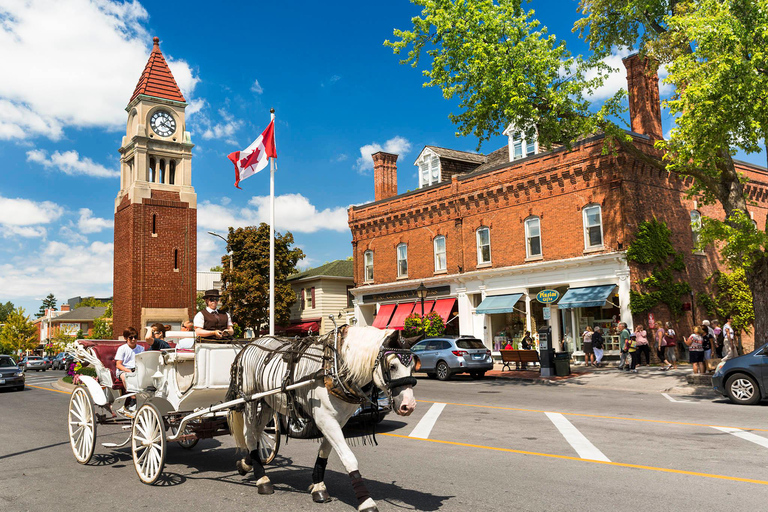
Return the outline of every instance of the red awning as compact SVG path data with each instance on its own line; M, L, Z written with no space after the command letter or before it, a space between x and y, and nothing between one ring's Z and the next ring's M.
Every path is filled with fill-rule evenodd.
M320 329L320 320L316 321L307 321L299 323L295 323L285 327L276 327L276 331L289 335L307 335L311 331L312 334L318 334Z
M406 317L412 313L415 305L412 301L408 303L402 303L398 305L396 310L389 323L388 328L393 329L401 330L404 328L404 324Z
M424 301L424 315L428 315L432 311L435 304L434 300ZM421 302L416 302L414 306L413 312L421 316Z
M434 311L440 315L444 322L448 322L451 313L455 304L456 300L455 298L449 298L445 299L438 299L434 307Z
M380 307L378 313L373 322L372 326L382 329L386 328L388 324L394 310L395 310L396 304L385 304Z

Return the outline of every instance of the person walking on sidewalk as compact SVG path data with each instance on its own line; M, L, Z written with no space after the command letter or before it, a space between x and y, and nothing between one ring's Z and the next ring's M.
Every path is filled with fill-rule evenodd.
M650 348L647 336L647 331L643 329L643 324L638 324L635 329L636 351L637 358L638 360L636 366L641 366L642 356L644 353L646 361L646 365L650 367Z
M665 340L666 343L665 348L665 358L669 363L665 369L669 370L673 365L675 370L677 370L676 341L676 333L670 322L666 322L665 325L666 329Z
M660 322L657 329L655 330L654 337L658 359L662 362L662 370L665 370L671 367L671 363L667 360L666 355L666 331Z
M627 342L627 348L629 363L629 371L637 374L638 354L636 340L636 335L633 333Z
M722 362L733 358L738 355L737 354L735 343L735 332L731 325L732 318L729 314L726 319L726 323L723 327L723 344L724 342Z
M708 373L709 369L709 363L712 353L712 349L715 344L714 330L710 326L709 320L704 320L702 323L702 343L704 350L704 373Z
M693 365L693 374L703 373L704 369L704 355L703 340L702 336L704 331L700 326L694 326L694 332L684 341L689 348L690 363Z
M719 320L716 319L712 321L713 328L713 332L715 339L715 347L714 347L716 358L723 358L723 344L724 346L722 330Z
M620 331L619 336L620 360L618 366L619 370L624 370L627 364L627 358L628 350L627 346L631 335L627 328L627 324L621 321L618 326Z
M603 355L603 345L604 341L601 330L600 326L596 325L593 332L592 337L592 346L595 358L595 367L600 367Z
M582 335L583 341L582 349L584 353L585 357L585 366L589 366L594 363L593 338L593 332L592 328L588 325Z

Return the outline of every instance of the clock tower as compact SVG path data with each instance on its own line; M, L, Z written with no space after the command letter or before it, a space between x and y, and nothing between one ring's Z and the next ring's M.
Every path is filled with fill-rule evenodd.
M120 148L121 175L120 190L115 200L113 310L114 335L118 338L128 326L136 327L142 337L146 334L145 328L155 322L170 324L177 329L180 323L193 317L196 303L196 195L191 183L191 151L193 147L185 122L185 100L160 50L159 39L155 36L152 52L126 109L128 113L127 129Z

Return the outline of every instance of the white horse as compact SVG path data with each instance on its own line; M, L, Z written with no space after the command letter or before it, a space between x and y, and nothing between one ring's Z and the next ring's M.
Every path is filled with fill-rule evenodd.
M394 411L400 416L409 416L414 410L416 405L412 389L416 382L411 373L419 361L409 350L401 349L397 340L397 331L366 327L352 327L344 326L313 344L296 345L285 339L266 337L257 340L245 347L232 366L232 382L229 396L246 396L303 382L309 383L298 389L265 397L259 406L258 402L247 402L244 411L232 411L229 416L230 428L237 446L250 454L250 460L238 460L238 469L252 465L259 494L271 494L274 490L255 450L260 434L273 415L271 409L287 416L292 408L313 419L323 436L314 468L310 490L315 503L331 500L324 483L325 468L331 449L335 450L349 475L359 504L358 512L373 512L378 510L361 477L356 459L344 438L342 428L360 405L361 397L360 388L372 382L387 393ZM292 376L286 380L288 366L294 368Z

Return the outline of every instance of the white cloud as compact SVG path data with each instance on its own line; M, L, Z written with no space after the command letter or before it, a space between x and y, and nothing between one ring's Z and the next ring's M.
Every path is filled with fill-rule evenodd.
M244 123L240 120L235 120L234 116L224 109L219 109L218 112L224 122L213 124L210 123L206 117L200 121L207 126L202 135L203 139L223 139L228 142L237 143L232 139L234 134Z
M371 155L380 151L396 154L402 156L410 151L411 147L411 143L406 139L400 136L396 136L385 142L384 146L376 142L362 146L360 149L361 156L356 160L357 171L363 174L373 169L373 163Z
M83 175L101 178L120 178L120 170L111 170L101 165L86 157L81 159L77 151L72 150L62 153L55 151L48 160L46 150L32 150L27 152L27 160L33 162L43 165L46 168L55 168L63 172L68 175Z
M30 0L1 3L0 8L0 52L3 68L0 84L0 139L21 139L42 136L55 140L62 137L62 129L68 127L97 127L118 130L125 127L125 107L147 61L151 49L152 41L144 26L148 18L147 12L138 1L120 2L109 0ZM166 59L179 86L188 102L198 80L190 66L182 60L175 60L166 55Z
M87 208L81 208L79 211L78 227L82 233L96 233L106 229L110 229L114 227L114 221L107 219L95 217L92 216L92 211Z
M188 121L192 115L202 110L207 104L206 100L202 99L195 99L190 101L188 105L185 109L185 116Z
M263 89L258 80L259 79L255 79L253 84L251 87L251 91L257 94L261 94L263 93Z
M27 237L37 236L41 237L45 235L45 229L37 225L50 223L59 219L64 212L62 207L50 201L36 202L31 200L19 198L12 199L0 196L0 231L4 236L15 235Z
M594 91L591 95L586 95L587 99L593 102L606 100L611 97L621 89L627 89L626 70L621 60L632 53L629 49L625 48L616 48L612 49L612 54L602 61L613 69L604 80L603 85ZM597 72L593 70L588 72L586 78L591 79L597 76Z
M305 197L300 194L286 194L275 197L275 229L283 231L310 233L325 229L335 231L348 231L347 212L345 207L326 208L320 211ZM228 227L239 227L256 225L262 222L269 222L269 196L254 196L248 203L249 207L245 207L238 210L229 205L220 205L205 201L198 205L198 225L207 230L226 232Z

